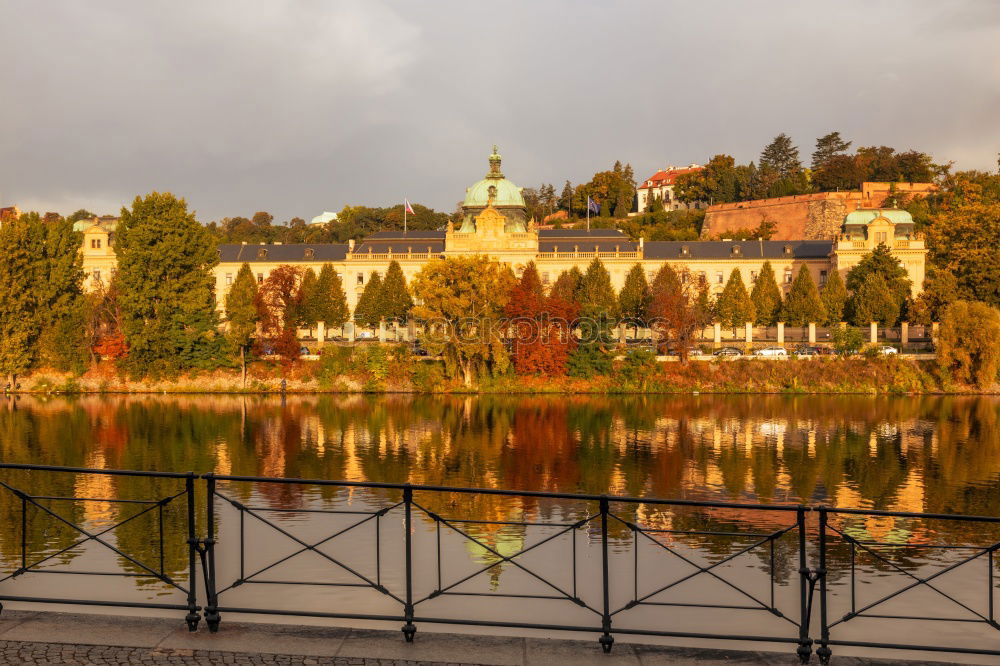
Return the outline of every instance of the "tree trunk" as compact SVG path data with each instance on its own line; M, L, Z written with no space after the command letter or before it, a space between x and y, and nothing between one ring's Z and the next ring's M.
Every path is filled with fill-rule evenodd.
M246 384L246 369L245 346L240 345L241 357L241 373L242 385L245 390Z

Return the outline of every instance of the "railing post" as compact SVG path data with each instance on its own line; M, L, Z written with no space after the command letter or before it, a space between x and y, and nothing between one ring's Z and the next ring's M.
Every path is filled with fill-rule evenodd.
M406 598L404 609L405 624L401 629L407 642L412 642L417 628L413 623L414 612L412 582L412 488L407 483L403 493L405 516L404 522L405 532L405 564Z
M827 508L820 506L819 511L819 533L818 537L819 545L819 569L818 573L820 589L820 623L821 627L820 644L816 651L822 665L829 664L832 652L829 646L829 635L826 576L827 572L826 556L827 546L826 542L828 514Z
M610 653L615 639L611 634L609 575L608 521L609 503L607 496L602 494L600 501L601 531L602 557L602 587L603 593L602 636L598 639L604 653Z
M189 472L185 479L185 491L187 503L187 516L189 563L189 575L187 601L188 607L188 612L185 618L189 631L196 632L200 617L198 611L196 592L197 584L197 577L196 560L199 546L196 529L196 513L194 485L195 476L193 472Z
M206 482L206 537L203 542L202 554L206 594L206 605L204 611L205 621L211 633L217 632L221 620L221 616L218 611L218 604L216 588L216 570L214 552L215 540L215 528L214 501L216 489L216 480L213 474L205 474Z
M799 506L797 510L797 523L799 559L800 589L799 645L796 651L802 664L809 663L812 651L812 641L809 636L811 620L811 589L810 570L808 566L805 515L805 507Z

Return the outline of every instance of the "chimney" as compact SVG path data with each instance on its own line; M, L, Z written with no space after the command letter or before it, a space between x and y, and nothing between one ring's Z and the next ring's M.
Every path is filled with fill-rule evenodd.
M348 249L349 253L354 251L355 243L354 239L349 239L348 242Z

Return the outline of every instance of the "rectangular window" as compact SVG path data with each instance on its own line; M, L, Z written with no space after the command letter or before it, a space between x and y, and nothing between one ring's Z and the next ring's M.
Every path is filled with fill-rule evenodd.
M228 285L232 285L232 273L227 273L225 276L225 284Z
M724 273L720 271L717 271L717 284L724 284Z
M92 249L100 249L101 247L101 239L91 239L91 245Z
M784 280L785 284L791 284L793 280L793 274L791 269L786 269L784 273Z
M825 285L825 284L827 280L827 271L823 270L821 271L820 272L820 286Z
M758 272L756 271L751 271L751 283L754 284L756 283L758 276Z
M685 285L688 284L689 280L689 274L686 270L681 273L681 283Z
M549 272L543 272L541 276L542 283L548 285L550 280L550 276Z
M885 244L887 240L887 232L876 232L876 242L881 244Z
M101 277L100 270L95 269L92 274L94 282L99 282L101 281Z
M705 271L699 271L699 283L703 285L707 284L707 276Z
M364 273L363 273L358 272L356 276L356 282L359 286L364 284Z
M264 279L264 277L263 273L258 273L257 276L257 280L258 284L263 283Z

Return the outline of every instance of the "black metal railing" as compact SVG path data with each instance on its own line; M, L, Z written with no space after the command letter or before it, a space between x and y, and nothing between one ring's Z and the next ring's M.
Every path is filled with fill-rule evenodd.
M201 610L209 630L216 631L226 613L399 622L406 641L412 641L420 623L593 633L608 652L616 634L794 645L803 664L815 653L826 664L834 647L1000 655L1000 629L995 612L997 551L1000 547L1000 518L780 505L231 475L154 473L0 463L0 559L13 569L0 575L0 601L133 607L183 610L190 630L196 630ZM98 598L5 593L41 573L131 577L183 594L185 603ZM70 556L86 548L118 559L117 571L73 568ZM932 611L909 599L921 591L956 609L958 615ZM962 623L965 638L933 637L923 627ZM100 521L58 506L104 505ZM129 489L96 487L92 479L127 479ZM883 624L866 636L866 623L895 622L890 641ZM204 487L206 501L201 514L194 497ZM141 554L128 549L138 537L144 545ZM282 586L282 594L259 594L270 586ZM903 640L919 626L921 641ZM307 596L288 591L307 588L318 590ZM892 575L904 581L891 587Z
M23 578L44 574L60 574L90 577L122 577L156 581L169 590L180 591L187 603L160 603L142 600L106 599L0 594L0 601L181 610L187 611L185 619L191 631L195 631L200 618L196 595L197 579L195 574L197 537L194 489L197 476L193 473L146 472L1 463L0 469L13 471L18 478L0 478L0 493L16 501L6 506L7 525L15 530L18 553L16 566L9 572L0 573L0 585L16 580L19 588ZM91 546L116 556L123 565L119 570L83 570L60 567ZM103 490L111 479L150 480L154 487L137 489L147 493L136 497L111 496L94 496L86 491ZM90 526L85 516L78 516L78 506L104 505L115 516L99 526ZM134 539L146 545L153 543L152 553L136 554L123 547L122 531L135 527ZM179 577L167 566L168 548L172 556L180 555L185 561ZM32 529L37 522L40 535L59 542L53 549L32 539ZM72 484L71 475L84 480L83 484ZM177 505L182 507L175 517L168 515ZM178 521L183 526L180 534L174 527ZM52 474L44 482L38 477Z

